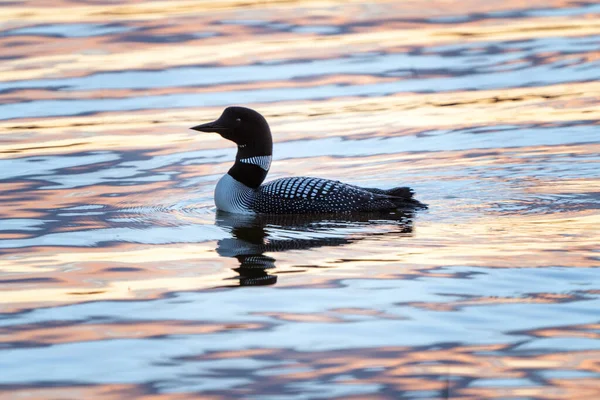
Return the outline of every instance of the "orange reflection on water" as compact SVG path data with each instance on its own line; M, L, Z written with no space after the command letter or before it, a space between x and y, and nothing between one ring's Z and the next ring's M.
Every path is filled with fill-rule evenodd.
M290 385L294 382L308 382L334 376L350 377L359 375L363 371L370 371L369 376L358 379L347 378L339 382L342 386L362 383L383 384L399 393L428 390L445 390L450 398L500 398L504 396L530 395L545 399L590 398L597 390L598 386L593 379L580 378L574 381L583 383L580 391L570 380L551 379L558 387L550 389L542 386L525 387L521 386L512 387L501 384L503 380L527 378L531 372L550 371L561 368L576 371L599 371L599 366L588 363L598 357L598 352L575 352L546 355L534 355L517 357L501 353L506 349L502 345L466 346L457 345L439 349L383 348L358 350L349 353L340 351L318 352L295 352L282 349L258 350L253 353L243 352L222 352L200 357L204 360L230 358L234 359L252 356L297 360L282 369L278 366L278 373L271 377L270 384ZM489 383L471 387L467 383L473 380L481 380Z
M298 60L332 58L347 55L349 46L356 52L374 52L411 46L452 43L523 40L556 36L573 37L598 34L600 25L595 14L587 15L526 18L508 18L497 21L487 19L447 24L421 20L425 17L469 15L506 9L513 11L524 6L517 1L489 4L479 1L464 3L438 1L424 9L413 2L382 2L373 13L366 5L355 5L339 1L331 7L330 1L304 4L306 14L319 17L319 25L346 27L354 22L353 16L362 14L367 21L373 21L367 28L356 28L340 34L327 36L314 33L298 35L292 32L265 32L243 24L219 24L223 20L239 20L239 7L247 8L252 5L233 2L223 6L219 14L214 8L223 2L140 2L131 6L113 5L71 6L67 14L59 8L20 8L12 5L4 6L3 18L16 27L37 23L101 21L107 23L124 18L131 27L146 30L157 36L181 35L189 34L190 17L194 26L204 27L201 32L210 33L209 37L191 38L175 46L165 43L136 43L105 40L104 36L49 39L49 45L32 54L26 50L37 43L26 35L18 41L11 37L0 39L11 56L17 58L4 60L2 81L57 77L82 76L91 72L142 69L158 69L179 66L218 63L222 65L236 65L267 61L274 59ZM260 3L260 8L267 8L247 18L267 18L290 26L309 27L315 18L304 18L294 10L301 2L276 2L269 4ZM173 22L166 26L157 27L149 24L164 18L173 18ZM414 21L401 22L392 17L398 15ZM538 1L540 6L549 7L548 1ZM96 51L81 52L82 47ZM163 57L166 50L170 57ZM527 7L535 7L530 1ZM557 1L558 5L567 5Z
M283 253L277 256L279 261L276 273L296 272L277 285L284 286L327 285L340 279L357 278L386 279L402 276L445 276L429 270L460 265L493 268L543 268L549 265L568 265L574 268L593 268L598 265L594 260L596 244L600 241L596 227L600 222L600 215L589 213L585 215L525 216L479 218L476 223L471 219L464 223L447 224L423 221L419 225L419 235L415 237L406 236L400 239L401 247L374 246L372 241L364 240L341 247L329 249L326 253L303 252L303 262L299 265L295 253ZM103 249L74 249L66 252L63 247L53 250L43 248L4 258L2 271L27 273L27 279L53 277L60 281L38 282L34 288L6 286L0 299L4 311L48 304L65 304L87 300L129 299L156 298L167 292L202 289L220 286L224 279L235 275L228 268L235 268L235 260L213 258L214 241L202 244L146 245L127 244ZM449 309L462 306L495 303L545 303L560 302L570 297L540 293L536 298L484 298L453 302L447 305L431 304L414 304L419 307ZM135 268L132 273L110 272L112 267ZM326 268L306 269L302 265L315 265ZM569 233L567 237L556 233Z
M358 138L411 136L423 129L455 129L466 126L529 123L555 123L581 120L582 116L589 120L600 119L600 111L595 103L600 97L600 83L583 83L529 88L426 94L405 94L374 99L348 98L306 103L300 109L296 102L262 105L257 106L270 121L276 142L316 139L331 136L341 136ZM187 150L232 147L216 135L206 134L202 135L187 128L199 122L213 120L220 114L222 107L205 107L200 109L117 112L78 117L64 117L15 123L14 121L0 122L0 128L9 133L26 130L28 134L21 136L12 135L13 140L0 144L0 158L24 157L30 154L56 154L105 149L131 150L140 148L174 152ZM553 151L545 147L535 151ZM455 162L466 162L457 156ZM402 154L409 160L414 155ZM495 152L506 151L499 147ZM590 143L595 148L598 144Z
M103 323L81 325L59 324L49 326L35 325L24 325L8 329L0 328L0 343L21 342L29 342L44 345L118 339L149 338L170 335L200 335L241 330L246 331L264 329L262 325L257 323L213 324L191 322L159 320L161 321L137 321L130 323Z
M11 400L23 398L32 399L91 399L114 400L120 400L124 398L134 398L144 400L222 400L227 397L221 396L199 395L196 393L171 393L161 394L153 393L143 386L122 384L108 384L104 385L88 385L84 386L80 385L55 387L31 388L13 388L5 390L0 388L0 400Z
M557 399L596 399L600 393L600 383L597 379L589 378L580 378L575 380L563 379L550 379L549 381L552 385L551 390L547 386L533 387L525 387L508 388L500 385L495 387L487 388L467 388L460 390L457 394L463 396L462 398L482 399L480 398L499 399L510 397L529 397L539 399L546 399L550 400Z
M99 249L89 249L73 252L55 251L53 258L51 249L41 249L39 257L35 254L7 257L0 270L7 273L25 273L26 279L42 278L33 288L26 284L21 287L10 284L4 287L0 296L0 307L4 313L43 304L54 305L93 300L128 299L148 299L160 297L165 293L175 291L196 290L221 286L224 279L234 275L228 268L223 267L228 261L215 260L212 254L215 244L210 243L186 246L176 245L149 248L143 245L140 249L119 252L114 248L105 250ZM121 272L121 268L134 268L129 272ZM56 278L45 283L42 279L50 277ZM207 272L211 277L207 278Z

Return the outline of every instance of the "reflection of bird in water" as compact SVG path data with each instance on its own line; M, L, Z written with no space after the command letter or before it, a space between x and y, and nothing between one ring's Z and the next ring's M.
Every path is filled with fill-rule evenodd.
M327 179L307 177L291 177L279 179L263 184L270 168L272 156L272 137L268 123L262 115L251 109L240 107L228 107L216 121L196 126L191 129L204 132L217 132L223 137L236 143L238 148L234 165L217 184L215 191L215 204L219 210L242 214L306 214L331 213L369 212L402 209L412 210L427 207L422 203L413 198L413 190L408 187L398 187L390 189L365 188Z
M231 232L231 237L218 241L216 251L220 256L236 258L241 265L234 270L239 274L240 286L270 285L276 283L277 276L267 274L267 270L275 268L275 259L263 254L266 253L339 246L378 236L406 236L412 234L412 214L403 212L363 213L348 215L316 215L312 214L276 215L248 215L217 212L216 225Z

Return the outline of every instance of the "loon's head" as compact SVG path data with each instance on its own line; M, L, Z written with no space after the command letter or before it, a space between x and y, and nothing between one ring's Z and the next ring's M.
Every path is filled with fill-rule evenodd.
M232 141L236 143L240 149L252 150L255 154L266 154L270 155L272 150L272 139L270 129L266 120L260 113L248 108L235 106L226 108L218 119L212 122L207 123L192 127L191 129L204 132L214 132L218 133L224 138Z

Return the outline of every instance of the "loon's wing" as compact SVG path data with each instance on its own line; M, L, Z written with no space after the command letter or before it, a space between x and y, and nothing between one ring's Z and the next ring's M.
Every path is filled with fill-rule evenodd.
M319 178L305 177L293 177L274 180L258 188L252 207L255 212L273 214L324 213L355 212L385 210L390 210L398 207L392 196L368 191L356 186L345 184L341 182Z

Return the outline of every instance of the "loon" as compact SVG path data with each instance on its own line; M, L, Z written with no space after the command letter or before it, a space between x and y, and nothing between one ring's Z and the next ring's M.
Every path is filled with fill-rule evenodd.
M271 165L273 144L270 128L265 118L259 113L249 108L233 106L225 109L220 117L215 121L195 126L190 129L203 132L214 132L237 144L237 153L233 167L220 179L215 188L214 199L218 210L238 214L325 214L388 211L399 209L427 208L427 206L413 198L413 190L407 187L399 187L386 190L373 188L365 188L343 183L339 181L310 177L294 177L282 178L263 184Z

